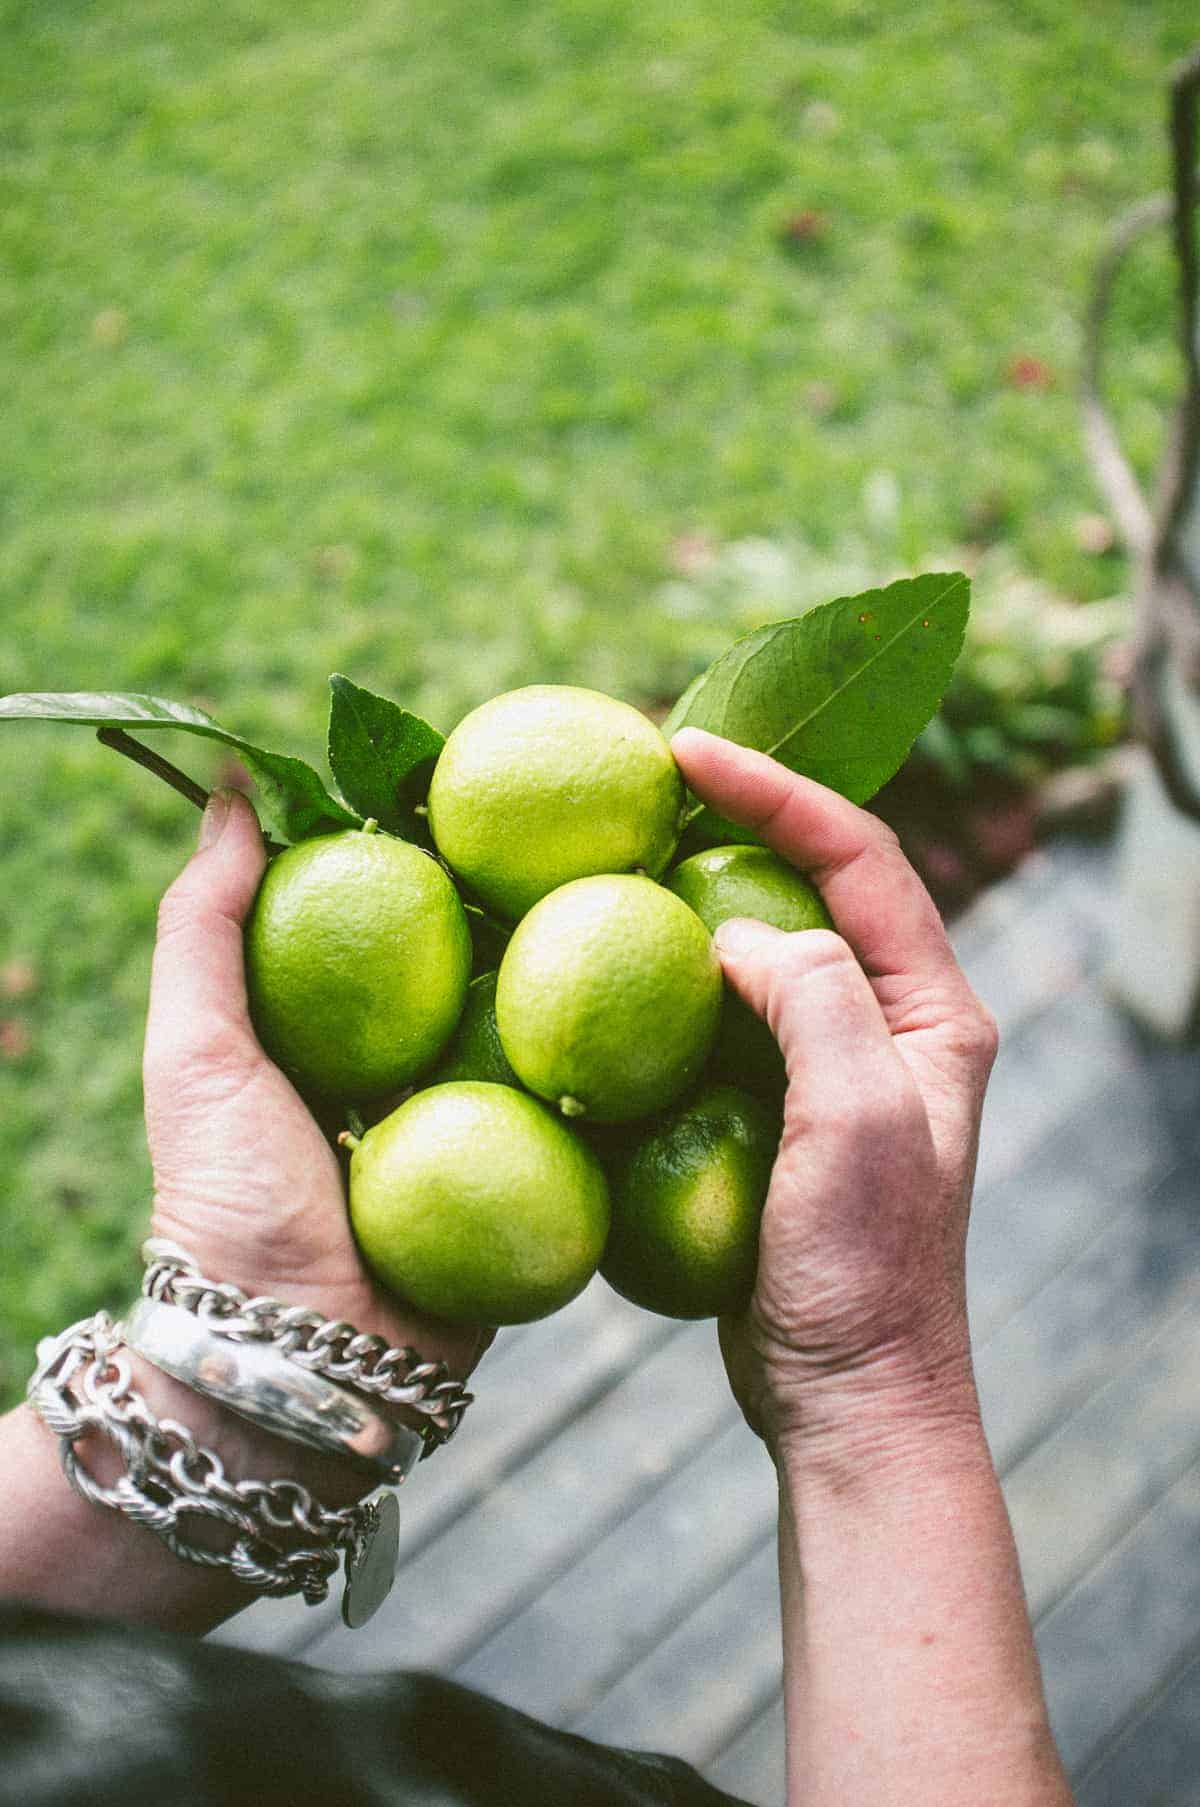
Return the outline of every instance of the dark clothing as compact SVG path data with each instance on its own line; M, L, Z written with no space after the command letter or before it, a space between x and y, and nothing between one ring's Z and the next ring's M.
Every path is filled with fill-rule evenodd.
M739 1807L677 1759L604 1747L552 1728L444 1679L416 1672L344 1677L280 1660L108 1622L54 1615L33 1608L0 1605L0 1807Z

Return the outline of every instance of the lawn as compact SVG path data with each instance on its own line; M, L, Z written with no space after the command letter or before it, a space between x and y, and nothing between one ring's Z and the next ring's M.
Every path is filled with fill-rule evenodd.
M734 630L719 609L681 609L670 579L710 546L784 535L831 569L866 537L891 569L1000 540L1022 570L1080 601L1121 587L1120 557L1084 550L1077 522L1099 505L1080 453L1073 391L1087 274L1112 215L1164 179L1161 82L1196 22L1184 0L930 0L917 10L858 0L720 6L677 0L430 0L422 7L309 0L0 2L0 384L6 400L0 491L0 691L105 686L187 696L269 745L319 755L326 673L339 668L449 726L474 701L531 678L585 681L642 703L673 695ZM0 1276L0 1398L26 1375L34 1337L127 1290L149 1181L139 1119L139 1041L155 903L195 832L185 805L72 730L9 727L0 740L0 1159L6 1179ZM1144 470L1154 463L1173 377L1166 253L1149 249L1120 287L1111 363L1126 438Z

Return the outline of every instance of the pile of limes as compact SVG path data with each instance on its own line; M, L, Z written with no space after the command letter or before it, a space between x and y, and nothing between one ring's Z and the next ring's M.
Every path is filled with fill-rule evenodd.
M499 696L469 715L447 739L431 778L427 809L436 854L366 825L288 847L268 867L246 933L250 1007L263 1045L310 1100L374 1116L371 1128L351 1137L350 1215L363 1255L384 1282L420 1308L450 1319L505 1325L544 1316L576 1296L598 1268L629 1299L674 1317L702 1317L741 1309L754 1286L758 1224L780 1131L784 1065L767 1028L725 989L710 931L733 915L751 915L790 931L829 923L819 897L799 875L762 847L710 849L670 867L686 816L686 789L663 734L631 706L583 688L538 685ZM513 925L497 969L470 976L477 963L471 923Z

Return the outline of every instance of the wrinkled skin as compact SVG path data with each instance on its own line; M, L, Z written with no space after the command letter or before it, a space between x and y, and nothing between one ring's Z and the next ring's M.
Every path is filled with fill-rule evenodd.
M984 1091L996 1049L996 1026L959 969L937 911L890 829L865 811L761 755L691 728L676 736L672 747L693 792L723 815L754 829L819 888L837 929L788 934L746 921L723 925L716 937L728 981L770 1026L785 1054L789 1076L784 1133L763 1217L758 1282L749 1312L720 1326L731 1385L749 1421L771 1441L818 1430L849 1394L926 1381L944 1370L970 1368L965 1296L965 1239Z

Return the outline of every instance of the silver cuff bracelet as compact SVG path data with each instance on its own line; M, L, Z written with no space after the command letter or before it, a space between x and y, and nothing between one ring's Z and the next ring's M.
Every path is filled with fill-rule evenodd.
M425 1443L420 1431L398 1422L370 1398L296 1363L274 1343L236 1342L182 1306L141 1297L125 1317L122 1328L125 1345L159 1369L267 1432L349 1461L392 1486L404 1481L422 1454Z
M265 1296L250 1297L233 1283L212 1281L202 1277L193 1258L176 1244L161 1238L150 1238L142 1248L147 1265L142 1290L145 1297L184 1308L220 1336L233 1342L270 1345L295 1365L324 1376L341 1387L389 1405L403 1407L419 1417L426 1457L452 1437L473 1397L442 1361L426 1361L411 1347L389 1347L380 1335L363 1333L347 1322L328 1319L320 1312Z

